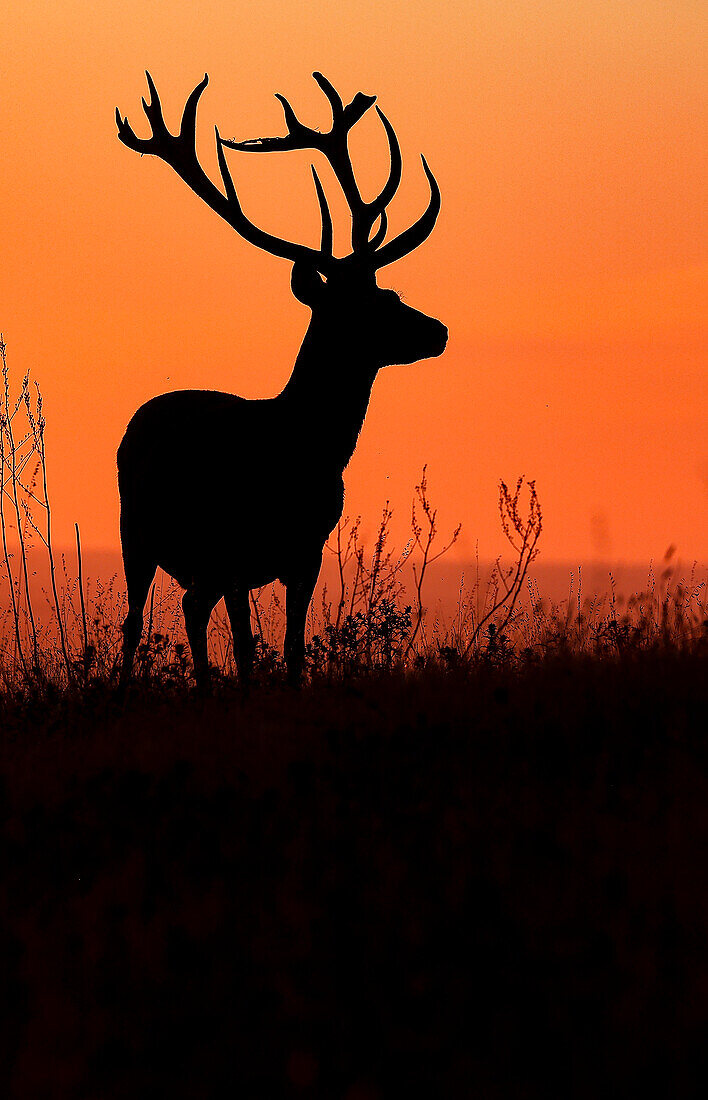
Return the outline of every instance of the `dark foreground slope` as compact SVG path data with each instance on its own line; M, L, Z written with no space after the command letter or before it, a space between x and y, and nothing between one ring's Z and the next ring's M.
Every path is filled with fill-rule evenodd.
M194 1097L315 1098L490 1097L704 1096L708 1013L708 743L708 678L700 658L645 655L619 665L568 661L513 675L493 670L462 676L431 673L290 691L261 689L246 700L226 689L209 701L190 696L148 701L138 693L119 712L108 696L5 715L2 915L3 994L11 1011L2 1034L3 1096L63 1098Z

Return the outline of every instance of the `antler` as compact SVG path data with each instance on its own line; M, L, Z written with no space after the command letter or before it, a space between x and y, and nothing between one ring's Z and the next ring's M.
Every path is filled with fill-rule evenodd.
M368 203L362 199L355 177L348 148L348 133L374 103L377 97L358 92L346 107L331 83L318 71L312 75L329 100L332 112L332 128L324 134L301 123L286 98L276 94L283 108L288 133L284 136L239 141L222 139L215 127L217 157L225 194L220 191L202 169L196 154L196 113L199 100L208 82L207 73L190 94L185 105L179 134L173 135L166 127L159 98L150 73L146 72L151 102L141 101L151 129L150 138L138 138L126 118L116 109L119 140L139 154L153 154L168 163L198 196L249 242L270 253L293 261L306 260L327 276L336 264L332 250L332 220L322 185L313 164L312 172L321 215L322 229L320 251L272 235L255 226L243 213L224 154L224 147L250 152L263 152L314 148L326 156L345 195L352 215L352 252L348 259L364 260L368 267L375 270L409 253L427 238L435 223L440 207L440 191L425 159L421 157L430 188L429 206L416 223L382 246L387 230L386 208L393 198L401 181L402 165L399 143L392 126L381 110L376 107L388 139L390 160L389 177L379 194ZM372 229L378 220L380 225L372 237Z
M402 165L400 150L394 130L382 112L377 108L388 138L391 164L388 181L378 196L370 202L364 202L357 185L348 148L348 133L376 101L376 97L359 92L346 107L330 82L320 72L314 72L313 77L328 98L332 112L332 127L328 132L322 133L303 124L297 117L289 102L283 95L276 93L276 97L282 105L288 132L286 136L249 139L244 141L222 140L224 146L248 152L266 152L299 149L317 149L326 156L347 200L352 216L352 248L354 254L360 255L376 247L377 239L370 242L369 237L374 224L381 217L382 223L376 238L382 239L385 232L385 208L394 196L400 182Z
M215 129L218 163L226 195L222 194L203 170L196 155L196 113L199 100L208 83L208 73L191 92L186 102L178 135L171 134L164 121L160 100L150 73L145 71L151 98L149 104L142 98L142 106L151 128L151 137L137 138L126 116L122 117L117 107L115 112L119 139L129 148L139 153L156 155L170 165L197 195L250 243L270 253L293 261L306 260L327 275L331 262L331 248L318 251L301 244L288 241L261 230L249 220L243 212L227 165L218 128ZM324 196L316 178L316 187L322 211ZM326 222L323 214L323 243L326 243ZM331 219L329 234L331 241Z

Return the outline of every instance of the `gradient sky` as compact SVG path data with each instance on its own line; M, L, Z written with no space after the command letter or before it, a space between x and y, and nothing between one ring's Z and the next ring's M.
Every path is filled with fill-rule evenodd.
M260 398L278 393L288 375L310 315L289 292L289 265L244 243L161 162L131 153L117 141L113 112L117 104L142 136L149 132L140 107L148 67L156 80L168 123L175 129L185 98L206 70L211 77L199 114L199 156L215 178L214 122L224 136L244 138L285 132L275 90L287 95L302 120L327 128L329 109L310 72L321 69L348 100L358 90L373 93L396 128L404 154L404 180L390 213L391 234L415 218L428 199L418 153L424 152L443 190L443 209L433 236L414 254L382 272L379 281L448 325L451 341L443 358L380 373L355 457L346 474L348 513L362 512L371 531L386 499L394 505L396 541L405 541L413 489L424 462L443 531L464 522L459 554L493 556L503 548L496 510L497 481L534 476L544 510L544 559L609 558L647 562L675 543L683 559L708 559L708 441L706 437L708 80L708 7L700 0L477 0L325 3L321 0L262 0L259 4L179 2L12 0L4 18L0 124L3 209L0 321L15 379L30 367L44 392L56 541L69 543L77 520L86 547L118 546L115 451L130 415L144 400L168 389L203 386ZM256 222L285 237L316 243L318 217L306 153L253 157L233 152L229 160L245 209ZM372 111L352 143L363 191L373 192L386 170L385 142ZM347 229L341 203L333 202L342 249Z

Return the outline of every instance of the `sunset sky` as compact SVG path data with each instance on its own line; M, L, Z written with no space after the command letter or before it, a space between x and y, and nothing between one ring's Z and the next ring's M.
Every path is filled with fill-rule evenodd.
M442 189L442 212L432 236L417 252L380 273L379 281L449 326L450 340L443 358L381 372L355 456L345 474L348 514L362 513L371 532L387 498L394 505L396 542L406 541L412 493L424 462L443 533L464 523L458 554L492 557L503 548L496 508L498 479L535 478L544 512L544 559L650 561L675 543L683 560L708 560L707 314L708 8L702 0L347 0L265 0L253 3L11 0L3 21L3 86L0 113L3 212L0 320L15 381L30 367L44 394L56 542L69 544L78 520L86 548L119 546L115 451L131 414L149 397L178 387L224 389L249 397L272 397L286 381L310 315L289 293L290 264L254 249L209 210L165 164L129 151L116 139L116 105L143 137L150 132L139 105L149 68L174 131L188 92L209 72L198 118L199 158L215 180L214 123L225 137L245 138L285 133L276 91L287 96L302 120L327 129L329 108L310 73L321 69L347 101L359 90L373 94L397 131L404 157L403 182L389 214L391 235L410 223L427 204L427 186L418 155L423 151ZM245 210L258 225L289 238L316 245L319 219L307 152L256 157L232 151L228 159ZM369 198L386 176L386 141L372 110L351 143L362 189ZM348 224L331 176L322 171L336 220L335 246L344 251Z

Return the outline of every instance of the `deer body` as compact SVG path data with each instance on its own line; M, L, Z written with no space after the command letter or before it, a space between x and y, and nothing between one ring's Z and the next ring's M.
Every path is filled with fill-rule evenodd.
M364 204L352 187L345 134L374 98L358 97L345 109L324 77L318 79L333 104L333 132L323 135L300 126L287 103L288 139L261 139L260 144L296 140L313 144L332 138L339 122L338 145L325 149L350 202L357 241L351 257L336 260L331 253L331 220L317 175L313 172L323 219L321 252L274 239L245 221L226 167L222 146L251 149L255 143L216 142L226 197L204 176L192 149L197 102L207 79L190 95L178 138L165 129L156 92L149 77L152 99L145 109L154 131L151 139L138 139L118 113L119 136L130 147L160 155L246 238L293 260L292 293L312 310L312 317L289 382L277 397L250 401L229 393L185 390L161 395L144 404L131 419L118 452L122 547L130 608L124 625L123 682L127 680L142 628L143 608L158 565L186 589L183 605L197 681L208 682L206 629L213 606L224 596L234 636L234 645L240 676L248 678L254 651L248 592L278 578L287 586L285 655L291 679L298 681L303 667L305 616L319 572L324 543L342 515L344 497L343 472L355 448L379 368L440 355L448 334L442 323L403 304L394 292L376 287L376 259L389 262L433 229L436 185L426 165L432 195L425 226L416 225L376 252L385 228L385 204L397 174L395 136L382 114L392 152L389 183L374 204ZM382 223L372 242L368 237L375 218Z
M139 410L129 425L118 453L124 544L134 531L159 564L186 589L197 579L211 579L223 590L230 578L238 578L248 589L285 577L291 555L287 542L302 524L315 543L326 538L339 517L342 500L342 476L325 479L304 453L294 455L292 446L283 446L284 410L274 401L247 401L229 394L209 391L181 391L151 400ZM160 492L141 475L144 464L167 473Z

